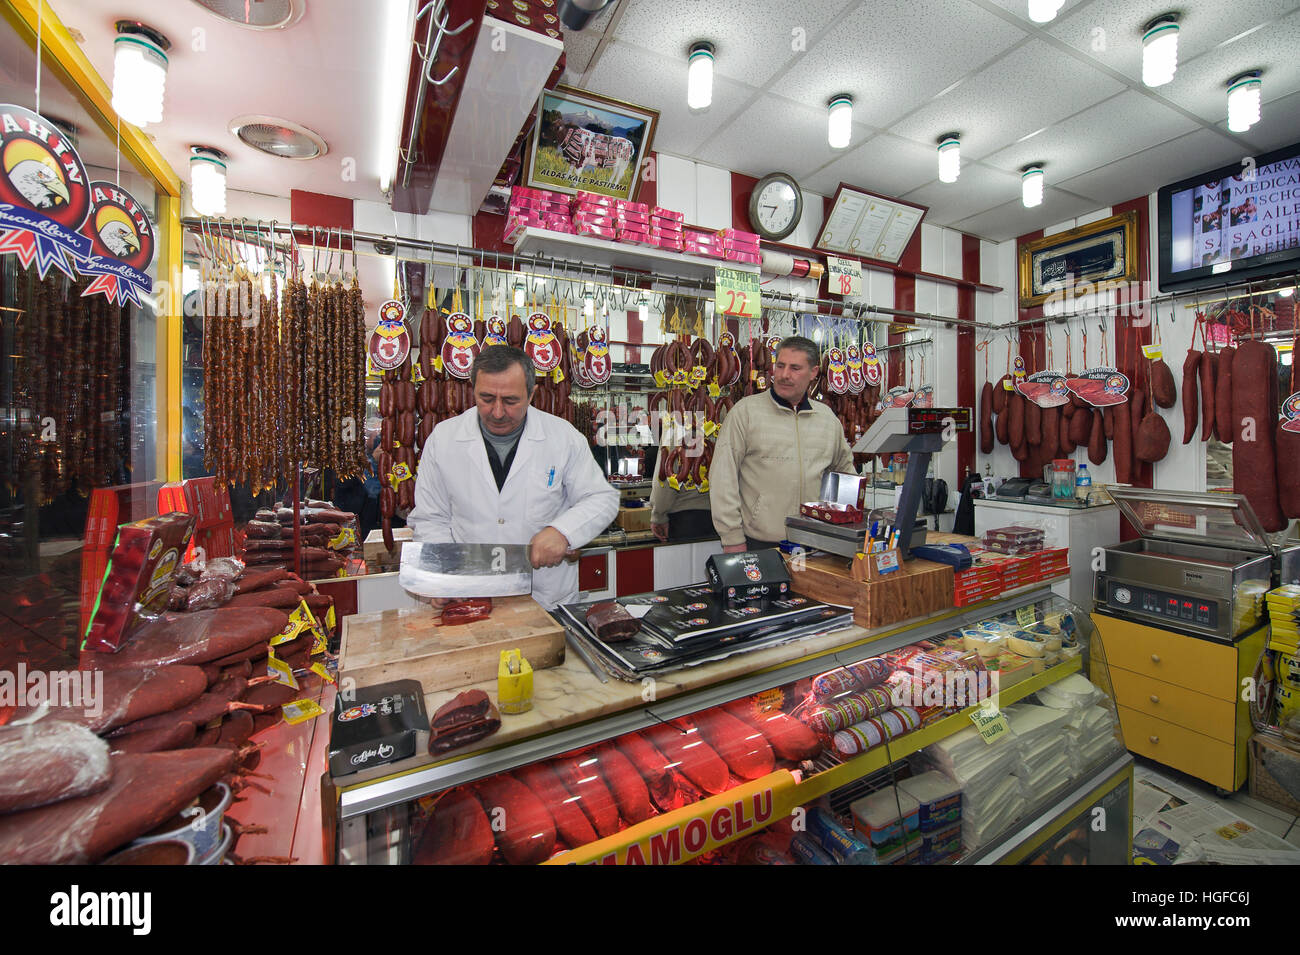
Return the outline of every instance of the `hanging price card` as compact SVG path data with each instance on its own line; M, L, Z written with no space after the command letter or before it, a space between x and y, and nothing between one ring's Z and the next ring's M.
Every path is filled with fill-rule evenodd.
M987 744L991 744L1008 733L1009 729L1005 716L995 705L987 704L979 707L970 714L970 718L975 725L980 735Z
M730 317L758 319L760 312L760 290L758 273L720 267L716 269L715 288L715 309L719 313Z
M860 262L850 259L844 259L834 256L827 256L828 282L829 293L833 295L859 297L862 293L862 274Z

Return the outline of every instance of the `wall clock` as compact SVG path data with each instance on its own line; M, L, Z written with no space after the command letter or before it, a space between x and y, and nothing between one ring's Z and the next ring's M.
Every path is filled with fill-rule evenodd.
M749 219L754 230L764 239L779 241L792 233L800 221L803 207L802 193L796 181L788 174L777 172L768 175L759 180L751 193L749 205Z

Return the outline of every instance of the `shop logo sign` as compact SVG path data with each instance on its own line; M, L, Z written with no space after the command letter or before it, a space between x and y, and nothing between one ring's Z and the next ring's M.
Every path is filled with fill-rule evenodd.
M129 302L138 306L140 293L151 294L153 281L145 272L152 262L155 249L154 230L143 207L126 191L107 181L90 182L92 210L81 230L90 241L90 254L77 261L78 270L84 274L97 276L81 295L88 296L103 294L112 303L123 305Z
M35 262L40 276L43 280L52 266L71 278L76 278L74 263L91 255L91 240L79 232L91 209L90 191L86 170L75 149L56 126L38 114L12 103L0 105L0 255L16 254L25 269Z
M400 301L390 300L379 306L379 321L368 342L368 354L374 366L384 371L394 370L402 365L409 355L411 346L410 337L404 322L405 307Z

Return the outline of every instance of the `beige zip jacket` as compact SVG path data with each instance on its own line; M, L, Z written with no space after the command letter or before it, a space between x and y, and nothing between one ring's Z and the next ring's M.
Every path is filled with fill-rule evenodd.
M857 473L840 421L827 405L806 398L798 411L779 403L769 391L741 399L728 414L719 432L709 473L710 501L714 524L725 547L745 543L746 538L778 542L786 537L785 518L797 515L801 503L818 499L822 474L827 470Z

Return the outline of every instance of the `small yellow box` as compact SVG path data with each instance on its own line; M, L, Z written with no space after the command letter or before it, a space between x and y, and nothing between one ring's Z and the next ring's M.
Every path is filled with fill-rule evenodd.
M520 714L532 709L533 685L533 671L531 666L518 649L501 651L498 672L498 709L503 714Z

